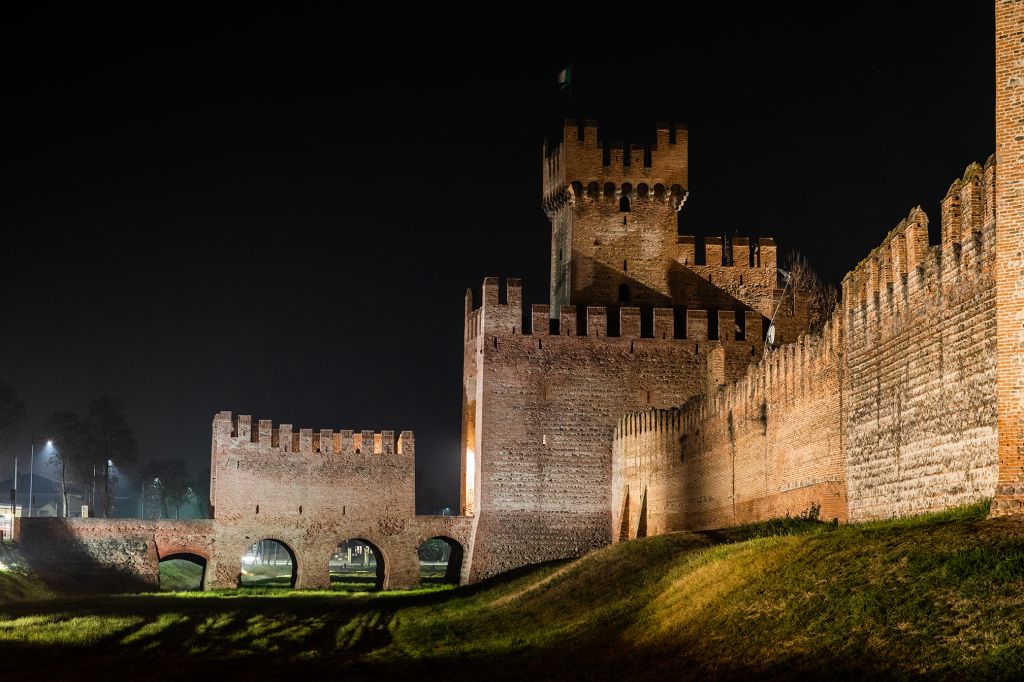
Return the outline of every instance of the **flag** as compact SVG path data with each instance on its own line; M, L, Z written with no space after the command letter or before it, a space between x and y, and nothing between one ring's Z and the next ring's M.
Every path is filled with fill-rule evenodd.
M558 73L558 83L561 89L565 89L571 86L571 64Z

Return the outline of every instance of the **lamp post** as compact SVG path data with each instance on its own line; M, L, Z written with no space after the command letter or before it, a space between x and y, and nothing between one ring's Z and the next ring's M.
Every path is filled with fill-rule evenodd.
M29 517L34 517L34 508L35 504L33 482L34 484L34 450L35 438L33 435L31 438L30 463L30 474L29 505ZM53 448L53 440L46 440L46 448Z

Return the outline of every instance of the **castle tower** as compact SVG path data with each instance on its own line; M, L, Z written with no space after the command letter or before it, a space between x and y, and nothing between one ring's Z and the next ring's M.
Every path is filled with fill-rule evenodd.
M671 305L669 271L677 249L677 213L685 202L688 179L688 132L683 124L658 124L655 144L611 144L597 140L597 122L585 121L581 129L573 119L565 122L563 142L552 150L544 148L543 204L552 224L550 303L551 317L558 317L561 305L602 306Z
M1024 0L996 0L996 247L995 268L997 340L996 355L999 477L993 509L993 514L1024 513L1024 124Z

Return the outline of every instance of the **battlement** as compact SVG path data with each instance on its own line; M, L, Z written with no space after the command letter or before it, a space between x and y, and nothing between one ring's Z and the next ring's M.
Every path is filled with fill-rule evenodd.
M399 456L412 458L414 454L414 437L412 431L402 431L396 441L394 431L352 430L312 429L304 428L295 430L291 424L281 424L275 428L271 420L259 420L254 427L251 415L239 415L233 419L231 411L223 411L214 416L213 431L215 443L226 445L252 445L260 451L341 457L368 456L375 455L388 457Z
M974 162L967 167L962 177L954 180L941 203L941 243L944 256L951 255L965 242L971 241L973 233L982 231L983 227L995 221L995 163L994 156L990 156L984 166Z
M732 412L757 416L768 402L775 406L785 405L818 392L830 390L829 383L820 380L823 373L837 372L842 351L842 323L837 309L820 334L804 334L795 342L770 351L760 362L749 365L742 377L711 392L696 396L681 406L668 409L649 409L623 415L616 424L616 438L628 435L640 435L655 431L698 433L702 422Z
M698 263L697 252L697 238L692 235L678 235L677 240L677 259L681 264L691 267L696 265L713 267L751 268L767 270L774 279L777 265L777 248L773 238L763 237L752 240L747 237L735 237L727 241L724 246L722 237L704 237L704 258L702 263Z
M888 233L882 243L844 277L842 284L842 303L852 329L863 331L878 327L888 319L918 310L927 297L933 297L963 286L969 287L977 278L988 276L994 254L994 227L995 223L994 190L995 163L991 157L984 167L976 163L969 165L962 178L954 181L942 202L942 232L940 246L929 246L927 214L917 206Z
M558 319L552 320L548 304L532 304L529 333L522 326L522 281L514 277L506 280L505 303L500 302L499 278L489 277L484 280L482 306L473 310L472 290L466 292L465 340L468 344L483 335L518 334L539 337L553 336L569 337L653 339L669 340L741 342L751 344L758 351L763 345L764 328L762 314L753 310L710 310L701 309L620 307L615 320L605 306L589 306L581 310L574 305L560 305Z
M586 120L581 127L577 120L565 121L562 143L549 150L546 143L543 152L543 186L542 197L547 210L553 210L567 203L582 201L585 197L590 200L619 200L623 194L632 198L670 202L677 211L685 199L688 182L688 132L684 124L657 123L654 143L622 143L599 140L597 122Z
M744 376L732 383L721 388L716 394L708 395L694 403L684 417L684 429L696 429L699 421L723 413L742 410L746 414L757 414L765 404L782 405L806 398L817 393L831 391L829 383L821 380L822 374L838 372L843 346L843 331L841 317L837 309L819 334L803 334L794 342L769 351L760 363L749 365Z
M630 413L621 416L616 423L613 430L613 440L618 440L624 437L642 435L650 433L663 433L672 434L679 433L682 427L683 408L677 407L661 409L653 408Z

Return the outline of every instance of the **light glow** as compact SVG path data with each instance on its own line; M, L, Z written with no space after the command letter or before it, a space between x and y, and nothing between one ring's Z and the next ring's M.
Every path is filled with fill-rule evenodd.
M475 506L475 453L472 449L467 447L466 452L465 475L465 507L464 514L470 516L474 514Z

